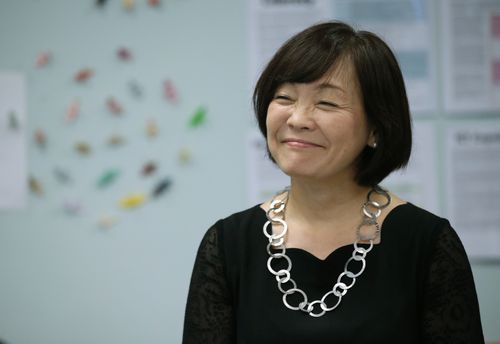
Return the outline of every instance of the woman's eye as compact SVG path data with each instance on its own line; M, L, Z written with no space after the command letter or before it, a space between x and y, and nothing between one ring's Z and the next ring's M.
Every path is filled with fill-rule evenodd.
M327 101L320 101L318 104L322 106L329 107L337 107L337 104Z
M287 103L292 102L292 101L291 97L290 97L286 95L276 95L273 99L283 103Z
M285 95L277 95L273 98L275 99L279 99L290 100L290 97L289 97Z

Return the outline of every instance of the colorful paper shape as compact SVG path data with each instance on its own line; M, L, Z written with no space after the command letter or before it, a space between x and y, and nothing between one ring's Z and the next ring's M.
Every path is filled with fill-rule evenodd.
M144 176L149 176L153 174L156 171L157 167L157 166L154 162L150 161L151 162L146 163L142 168L141 174Z
M165 97L170 103L174 104L178 104L179 100L179 98L177 90L171 80L167 80L165 81L164 82L164 93Z
M155 7L160 5L160 0L148 0L148 5L152 7Z
M45 148L46 147L47 139L45 133L40 129L36 129L34 133L34 139L37 146L41 148Z
M149 120L146 126L146 133L148 137L152 138L157 136L158 132L158 126L155 120Z
M43 193L43 188L41 183L35 177L31 176L30 175L28 183L30 191L35 194L39 196L42 196L44 192Z
M108 215L104 215L99 219L98 224L99 228L104 229L109 229L115 225L117 221L117 218L113 216Z
M146 201L146 196L142 193L132 193L120 199L119 202L120 207L124 208L125 209L129 209L134 208L142 204Z
M65 200L63 204L63 209L66 214L74 216L74 215L78 215L80 214L82 210L82 206L80 202L79 201L71 200Z
M10 111L8 115L8 126L10 130L12 130L17 131L20 127L20 122L18 117L15 111Z
M80 112L80 103L78 100L74 100L69 106L66 112L65 116L65 120L67 123L71 123L75 121L77 118Z
M156 198L158 197L168 190L172 184L172 180L169 178L165 178L159 182L154 188L152 194L153 197Z
M118 58L123 61L127 61L131 60L132 56L130 50L124 47L122 47L118 49L116 53Z
M189 121L189 126L192 128L198 127L206 121L206 109L203 107L199 107L194 113L191 117Z
M135 1L133 0L122 0L122 4L123 8L127 10L131 10L133 9L135 5Z
M39 68L46 66L52 59L52 54L49 52L40 52L36 59L36 66Z
M107 142L108 146L114 147L118 147L123 145L125 142L125 138L119 135L117 135L115 134L110 137Z
M123 111L123 108L121 104L112 97L109 97L106 102L107 107L110 112L115 115L121 115Z
M92 69L88 68L83 68L76 73L74 77L75 81L79 83L83 83L90 79L92 77L94 73Z
M141 86L135 81L133 80L129 82L128 87L131 93L134 97L138 98L142 97L143 92Z
M180 149L178 153L178 159L181 164L188 164L191 160L192 155L190 150L188 148L184 147Z
M71 182L71 177L67 171L59 167L55 167L53 170L54 175L57 181L63 184L67 184Z
M97 185L100 188L106 187L112 183L116 180L120 173L117 169L109 169L102 173L98 180Z
M91 152L91 147L88 143L81 141L83 142L77 142L75 145L75 150L81 155L89 155Z

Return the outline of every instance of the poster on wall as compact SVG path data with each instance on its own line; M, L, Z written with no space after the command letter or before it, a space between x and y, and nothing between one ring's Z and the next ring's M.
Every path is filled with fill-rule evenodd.
M27 179L26 174L26 155L25 150L26 116L25 89L24 78L21 74L0 72L0 209L7 209L20 208L25 205L26 183Z
M462 123L451 126L447 129L445 146L446 156L446 194L447 216L459 234L470 256L479 259L500 259L500 209L499 205L500 195L500 122L485 121L484 123Z
M433 42L435 34L433 15L431 4L428 0L419 0L415 1L407 0L332 0L332 18L338 19L351 24L357 29L372 31L386 41L394 52L404 76L408 96L412 112L417 116L423 113L434 113L437 107L436 54Z
M413 129L413 144L411 157L408 165L405 169L394 172L381 183L385 187L396 194L403 199L434 213L439 215L441 213L440 209L437 167L438 158L436 149L437 145L436 134L436 129L432 122L424 121L426 122L415 122Z
M391 0L335 0L331 1L319 0L290 1L276 0L248 0L248 36L250 56L250 72L252 86L256 81L259 74L275 52L289 37L310 25L325 20L342 20L352 25L357 29L365 29L375 32L389 44L395 53L403 73L412 112L417 116L423 113L435 113L437 107L436 54L433 37L435 33L432 5L429 0Z
M442 63L443 69L444 100L445 110L451 113L466 113L484 111L495 111L500 110L500 2L496 0L442 0L441 5L442 15L442 34L441 41L443 45Z
M297 0L293 1L273 0L247 0L248 37L250 56L250 73L252 86L254 85L261 71L277 50L286 40L303 29L320 21L331 19L330 1L324 0Z

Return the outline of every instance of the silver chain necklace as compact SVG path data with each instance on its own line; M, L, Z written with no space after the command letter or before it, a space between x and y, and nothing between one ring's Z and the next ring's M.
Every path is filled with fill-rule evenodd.
M269 240L267 247L268 258L267 265L268 270L275 276L279 290L283 293L282 299L285 306L292 310L300 310L314 317L320 317L338 307L343 297L355 283L357 278L364 272L366 265L366 254L372 250L375 240L380 236L380 227L377 221L382 209L390 204L391 198L388 192L379 186L375 186L368 192L366 200L362 207L363 219L356 231L357 238L353 245L354 249L351 256L344 265L344 270L338 277L332 289L325 293L321 299L309 302L307 294L297 286L296 282L291 278L292 260L286 255L285 238L288 226L284 219L289 193L289 187L280 192L274 197L266 214L268 220L263 227L263 233ZM296 293L300 294L304 300L296 306L291 305L288 301L288 296ZM272 266L272 262L283 258L287 264L287 268L276 271ZM360 262L362 266L357 273L350 271L349 266L353 261ZM381 195L387 199L385 203L381 204L371 199L373 193ZM375 229L372 235L363 234L363 227L371 227ZM272 224L283 228L279 234L272 234ZM369 241L371 245L367 248L358 246L363 241ZM267 230L271 224L271 235ZM330 298L334 298L332 303L328 302ZM349 278L351 282L341 280ZM283 286L288 283L289 289ZM271 250L280 250L275 253ZM282 198L278 196L285 194Z

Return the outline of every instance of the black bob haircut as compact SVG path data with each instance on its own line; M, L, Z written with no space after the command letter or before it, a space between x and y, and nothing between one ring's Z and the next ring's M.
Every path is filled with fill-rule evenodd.
M273 98L278 87L284 83L308 83L316 81L328 73L336 63L349 62L352 66L357 82L368 123L374 128L377 144L376 149L366 146L358 158L355 179L360 186L375 186L393 171L406 166L411 155L412 135L410 112L403 77L396 58L385 42L376 35L367 31L356 31L349 25L336 21L315 24L292 37L277 51L264 70L256 84L253 96L253 105L260 130L267 138L266 120L268 107ZM270 159L274 161L268 150Z

